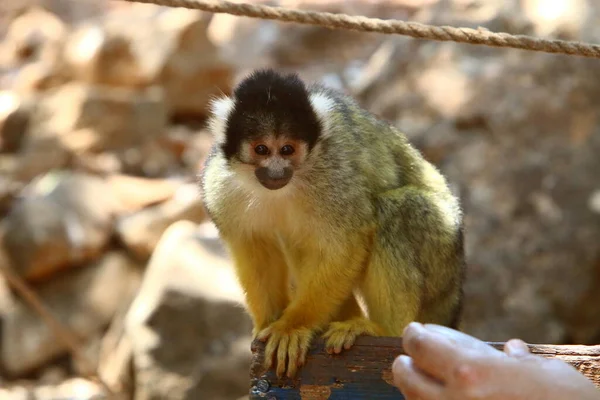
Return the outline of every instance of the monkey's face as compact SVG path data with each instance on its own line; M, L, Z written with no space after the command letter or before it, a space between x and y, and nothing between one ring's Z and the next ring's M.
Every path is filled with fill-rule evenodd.
M225 159L242 184L249 184L251 190L263 190L278 191L283 188L289 189L278 192L284 195L307 170L308 153L314 148L321 134L322 124L314 106L323 102L311 98L304 84L295 74L287 75L280 75L270 71L262 71L253 74L238 85L231 97L224 97L214 100L211 107L213 115L209 125Z
M268 136L244 142L241 151L240 158L243 163L250 166L253 169L254 177L262 186L270 190L277 190L286 186L292 179L296 171L303 163L307 153L307 144L300 140L287 138L284 136Z

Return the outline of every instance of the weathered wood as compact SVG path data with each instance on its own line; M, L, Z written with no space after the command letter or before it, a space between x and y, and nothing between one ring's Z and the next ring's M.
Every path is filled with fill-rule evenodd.
M264 344L258 341L252 342L252 354L250 400L333 400L350 399L354 400L381 399L389 399L400 400L405 398L394 386L391 371L391 364L398 355L403 354L401 337L359 337L353 348L338 355L330 355L325 352L322 340L316 340L310 348L306 363L293 381L287 378L278 380L273 370L265 372L263 367L264 351ZM600 346L566 345L529 345L531 352L549 358L559 358L571 364L600 387ZM504 343L488 343L498 349L502 349Z

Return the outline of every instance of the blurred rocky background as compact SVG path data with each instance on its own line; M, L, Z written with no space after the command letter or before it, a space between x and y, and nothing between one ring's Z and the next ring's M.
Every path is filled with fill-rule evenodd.
M1 1L0 8L0 233L0 355L0 399L100 399L109 396L99 381L89 377L91 367L117 396L107 398L237 400L248 392L250 322L240 304L242 298L228 259L201 204L196 179L212 140L203 126L210 97L230 92L236 82L253 68L267 66L299 72L306 80L317 80L355 96L366 108L398 125L447 176L465 204L468 270L463 330L488 341L502 341L516 336L533 343L600 343L600 60L352 32L106 0ZM280 0L269 4L387 18L409 19L429 24L463 26L537 36L600 42L600 6L594 0L387 0L356 1ZM35 309L8 283L12 273L22 277L56 318L74 334L83 358L75 358Z

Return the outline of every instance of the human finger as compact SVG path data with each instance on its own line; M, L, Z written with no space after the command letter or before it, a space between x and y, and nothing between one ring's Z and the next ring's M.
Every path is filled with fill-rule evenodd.
M415 366L412 359L408 356L404 355L399 355L395 360L392 366L393 378L394 384L402 393L407 400L435 400L442 399L444 387L440 382L426 375Z
M450 378L453 370L463 357L460 352L460 348L449 338L435 331L425 329L422 324L413 322L406 327L403 333L403 349L413 360L413 362L418 368L434 378L439 380L445 382Z
M436 332L443 335L456 345L462 349L480 353L479 355L486 355L503 356L502 352L498 350L486 343L474 337L454 329L439 325L433 324L423 324L424 328L431 331Z

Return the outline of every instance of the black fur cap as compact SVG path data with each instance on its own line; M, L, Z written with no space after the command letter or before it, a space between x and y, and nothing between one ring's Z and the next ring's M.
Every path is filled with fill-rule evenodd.
M285 135L297 140L305 140L310 150L314 146L321 132L321 124L310 102L307 89L303 81L294 73L284 75L270 69L256 71L240 82L233 92L234 107L231 111L226 125L225 140L222 146L225 156L229 159L238 153L241 141L267 134Z

